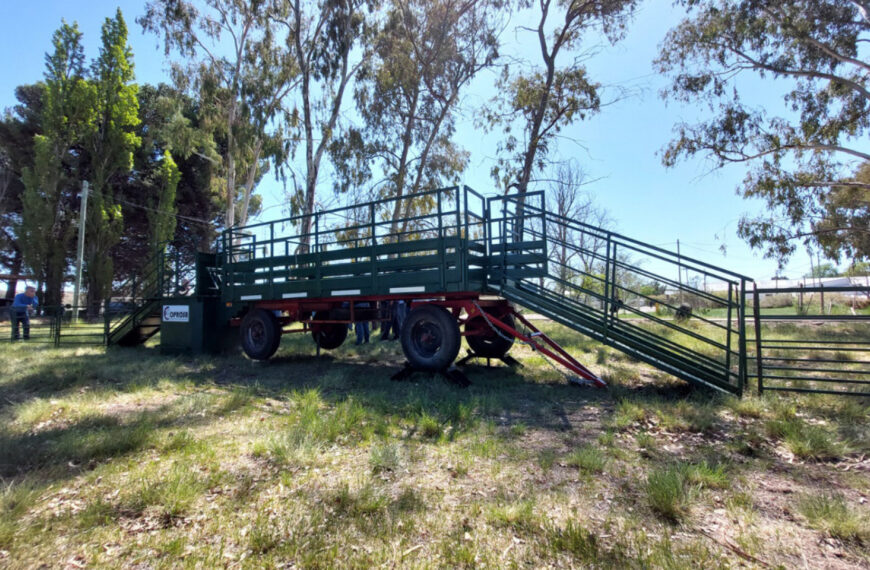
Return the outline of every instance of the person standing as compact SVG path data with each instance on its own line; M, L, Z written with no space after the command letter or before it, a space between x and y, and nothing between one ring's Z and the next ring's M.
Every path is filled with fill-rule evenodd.
M20 325L23 324L23 339L27 341L30 337L30 315L39 304L38 298L36 296L36 288L32 286L27 286L24 293L20 293L15 296L10 311L12 330L12 341L19 340L20 329Z
M369 343L370 337L369 321L358 321L355 323L356 341L356 345L360 345L364 343ZM366 309L370 308L370 304L367 302L360 302L355 304L355 309Z

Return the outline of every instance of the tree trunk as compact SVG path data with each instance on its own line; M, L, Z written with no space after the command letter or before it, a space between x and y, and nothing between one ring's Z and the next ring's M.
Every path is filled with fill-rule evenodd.
M20 249L13 243L13 259L11 267L11 277L8 283L5 295L5 299L13 299L15 295L18 282L17 276L20 275L23 265L22 255Z
M226 216L225 225L227 229L232 228L235 223L235 213L234 209L235 195L235 147L233 131L233 126L236 116L236 104L235 99L229 110L227 122L227 173L226 196ZM235 97L235 92L232 96Z
M259 169L259 158L262 150L263 142L260 138L256 144L253 156L253 161L248 170L246 179L244 196L242 210L240 216L239 225L243 227L247 224L249 207L251 197L257 173Z

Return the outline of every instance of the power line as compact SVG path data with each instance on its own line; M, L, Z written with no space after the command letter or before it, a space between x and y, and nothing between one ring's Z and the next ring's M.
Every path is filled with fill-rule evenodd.
M183 215L166 210L162 210L138 204L122 199L117 199L118 202L125 204L131 207L153 212L163 215L172 216L176 217L176 218L202 224L210 225L214 222L210 221Z

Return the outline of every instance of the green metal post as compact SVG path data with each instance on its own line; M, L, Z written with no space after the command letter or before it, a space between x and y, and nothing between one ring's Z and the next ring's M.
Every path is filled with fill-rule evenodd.
M373 292L377 291L377 282L378 278L376 244L376 215L374 203L372 203L369 208L370 220L371 244L370 242L371 250L370 258L371 268L371 286Z
M549 259L548 256L548 241L546 215L546 205L545 196L541 194L541 229L543 244L543 264L542 271L544 275L548 274Z
M617 249L618 243L614 241L612 248L611 267L610 288L611 298L616 307L616 311L610 312L611 325L614 325L616 321L616 316L619 306L618 299L619 301L619 296L617 280L617 270L618 260Z
M270 297L274 298L276 297L274 276L275 266L274 262L270 262L268 271L269 275L269 293ZM269 246L269 258L274 260L275 254L274 245L275 247L275 239L274 222L269 224L270 233Z
M439 250L439 264L440 284L441 290L446 290L446 254L444 250L443 219L442 218L443 214L442 207L442 193L437 191L436 198L437 206L438 228Z
M63 312L64 310L62 306L60 306L55 313L55 318L54 320L55 324L53 334L54 347L58 347L60 344L60 329L62 324ZM74 304L73 311L77 311L77 308Z
M611 236L608 232L606 243L606 249L605 268L604 275L605 279L604 288L604 304L603 308L604 312L603 325L603 334L606 341L610 325L609 321L610 307L611 285L610 279L612 258L611 254L612 244Z
M109 306L109 301L107 298L104 302L104 345L108 346L109 340L110 325Z
M753 307L755 330L756 358L756 372L758 385L757 389L760 397L763 393L763 377L762 354L761 326L760 323L760 299L757 284L753 283Z
M739 377L738 396L742 396L746 382L747 376L746 323L745 307L746 301L746 279L741 279L739 313Z
M181 287L180 278L180 257L177 251L176 251L174 256L175 260L175 285L173 289L170 293L173 296L179 293Z
M322 296L322 278L321 255L319 243L319 214L314 214L314 225L315 233L314 231L315 257L315 270L316 284L315 286L318 296ZM310 235L309 237L309 244L310 242Z
M728 301L726 321L726 347L725 360L726 382L730 374L732 337L732 309L735 301L732 299L733 287L733 282L729 281L728 284Z

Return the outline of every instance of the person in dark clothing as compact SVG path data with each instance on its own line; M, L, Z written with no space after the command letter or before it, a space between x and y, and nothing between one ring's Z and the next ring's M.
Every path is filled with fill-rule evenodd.
M400 326L398 322L399 310L399 305L400 301L392 301L388 302L389 310L389 320L384 322L382 326L382 333L379 340L397 340L400 334ZM390 334L392 331L392 337Z
M356 345L360 345L364 343L369 343L370 330L368 321L358 321L355 323L356 341ZM355 308L369 308L370 304L367 302L362 302L355 304Z
M394 333L397 338L401 334L401 330L409 311L409 303L403 300L399 300L396 305L396 314L394 322Z
M30 315L40 303L35 295L36 291L35 287L27 286L24 293L17 294L14 298L10 311L12 330L12 340L19 340L21 326L23 323L23 336L24 340L30 339Z

